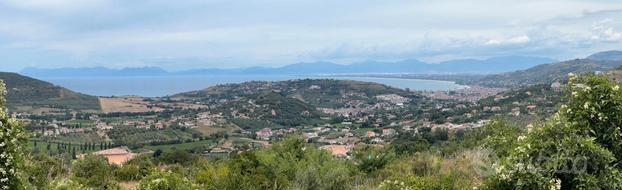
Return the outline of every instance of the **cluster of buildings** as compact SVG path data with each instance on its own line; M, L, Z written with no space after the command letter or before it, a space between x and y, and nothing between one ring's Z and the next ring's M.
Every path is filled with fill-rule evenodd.
M492 96L506 90L502 88L493 88L478 86L469 86L464 88L452 91L426 91L421 93L425 96L433 99L452 100L465 101L472 102L476 102L481 99L487 97Z

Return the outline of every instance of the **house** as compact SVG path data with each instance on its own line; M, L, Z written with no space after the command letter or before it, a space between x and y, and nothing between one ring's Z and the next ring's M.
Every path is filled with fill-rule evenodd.
M269 128L264 128L256 132L257 137L258 139L269 140L270 138L273 134L271 129Z
M312 133L304 133L304 135L307 139L314 138L318 137L319 136L318 133L314 133L316 132Z
M321 87L317 85L312 85L308 88L311 90L317 90L321 89Z
M103 150L96 152L90 154L102 156L106 158L108 160L109 164L121 165L129 161L134 158L136 154L131 152L131 151L128 147L122 146L123 147L118 147L110 149ZM79 156L81 157L79 158L84 158L84 154Z
M229 149L225 149L217 147L216 147L206 153L207 157L214 158L225 158L229 157L229 156L233 150Z
M550 87L555 91L559 91L561 90L561 86L562 86L560 82L556 81L557 82L553 82Z
M528 104L527 109L532 110L536 108L538 106L536 105L529 105Z
M515 116L519 116L520 114L520 108L516 107L518 108L514 108L512 109L510 114Z
M367 131L366 136L370 138L375 137L376 137L376 133L372 131Z
M333 156L340 157L345 157L349 156L347 154L349 151L348 147L345 145L326 145L319 148L321 149L329 151Z
M97 128L101 130L109 130L113 129L113 126L107 125L106 123L100 122L101 123L97 123L96 128Z
M375 138L370 141L373 143L380 144L384 143L384 140L383 140L379 138Z
M394 129L388 128L387 129L383 129L382 132L382 136L392 136L396 134L396 131Z

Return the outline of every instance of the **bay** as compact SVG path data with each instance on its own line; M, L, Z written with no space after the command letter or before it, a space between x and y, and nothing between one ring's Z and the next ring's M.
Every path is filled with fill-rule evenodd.
M132 95L148 97L160 97L185 92L199 90L212 86L220 84L239 83L251 81L278 81L309 78L314 79L325 79L352 80L368 82L373 82L404 89L433 91L442 90L452 90L464 87L453 82L445 81L414 79L388 78L366 77L346 77L324 76L304 76L282 75L252 75L226 76L157 76L135 77L74 77L52 78L42 78L42 79L63 87L85 94L100 96L121 96Z

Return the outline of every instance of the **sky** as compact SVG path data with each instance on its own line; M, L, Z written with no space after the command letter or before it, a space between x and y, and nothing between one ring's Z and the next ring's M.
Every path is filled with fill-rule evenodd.
M18 71L26 67L50 68L71 67L93 67L100 66L112 68L155 66L171 70L181 70L195 68L232 68L258 66L273 67L300 62L330 61L344 64L367 60L386 61L408 59L417 59L429 62L437 62L454 59L518 55L547 57L562 60L584 57L594 52L613 49L622 50L622 1L616 0L473 0L469 1L455 0L307 0L187 0L181 1L159 0L130 1L126 0L0 0L0 71Z

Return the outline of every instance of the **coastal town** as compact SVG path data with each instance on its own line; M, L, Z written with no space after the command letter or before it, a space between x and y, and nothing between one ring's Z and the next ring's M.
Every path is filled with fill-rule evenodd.
M111 143L129 153L152 152L157 150L156 145L203 142L207 139L213 139L200 149L198 153L211 157L215 156L219 157L263 147L269 147L271 143L290 135L298 135L304 137L306 141L330 152L337 157L348 158L355 146L362 144L371 144L382 146L389 144L400 135L417 136L421 131L440 131L451 134L480 127L486 124L486 118L468 121L452 121L452 116L442 123L428 119L414 119L413 114L401 115L401 111L418 104L411 97L393 93L370 96L355 92L345 92L340 95L343 105L339 108L318 108L314 111L308 109L304 115L310 115L310 111L320 113L319 122L312 124L303 124L296 126L244 127L233 122L239 119L248 119L265 116L253 114L253 109L265 107L256 100L245 99L240 96L222 97L216 100L208 99L198 101L194 99L149 98L125 97L105 98L104 102L122 102L117 104L125 106L110 109L124 112L90 113L81 112L31 113L13 113L14 117L18 118L29 126L38 141L50 143L58 142L79 144L83 141L90 143ZM462 117L471 118L478 112L503 112L500 106L482 106L477 102L487 95L501 90L474 87L467 91L463 90L456 92L437 92L433 94L426 92L408 92L412 94L420 93L425 97L436 103L430 108L443 113L454 113L453 118ZM154 132L166 133L162 131L171 131L175 135L160 137L156 140L145 138L144 142L136 141L128 141L128 139L148 136ZM244 102L243 107L228 108L226 113L216 108L226 106L232 102ZM274 90L274 83L255 89L243 88L246 93L255 93L257 89ZM322 87L318 85L310 85L307 90L321 91ZM520 113L518 106L509 112L517 117ZM278 112L273 109L267 115L278 117ZM534 110L536 105L527 105L528 110ZM133 134L127 135L128 131L137 131ZM463 98L448 98L447 94L456 97ZM496 101L500 101L504 97L497 97ZM124 133L123 137L117 134ZM81 136L89 138L76 138Z

